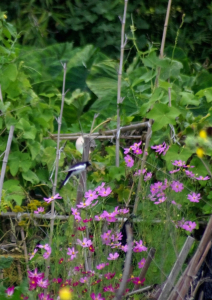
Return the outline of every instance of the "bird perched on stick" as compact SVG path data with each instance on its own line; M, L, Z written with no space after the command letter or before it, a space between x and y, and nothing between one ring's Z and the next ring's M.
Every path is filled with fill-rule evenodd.
M65 179L61 184L59 188L59 190L65 185L66 185L71 176L74 176L81 173L81 172L85 171L87 167L91 165L91 163L87 161L85 162L81 162L77 163L70 167L67 171L68 173Z

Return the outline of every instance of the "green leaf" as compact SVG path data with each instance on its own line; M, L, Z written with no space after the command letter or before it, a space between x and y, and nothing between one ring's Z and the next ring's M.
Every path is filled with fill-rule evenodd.
M29 141L27 144L30 150L32 158L33 161L40 152L41 146L41 144L39 142L35 141Z
M33 171L29 170L26 172L22 173L23 180L24 178L26 181L30 181L32 184L36 184L39 183L39 179L35 173Z
M12 176L15 176L17 174L19 167L19 158L15 159L17 160L12 160L9 162L10 172Z
M125 174L125 167L123 166L117 167L113 166L109 168L109 173L110 177L114 180L115 179L119 181L123 175L124 178Z
M2 72L4 76L5 79L6 77L6 79L14 82L16 80L18 72L17 70L17 66L14 64L11 64L7 65L7 66L3 68Z
M147 113L146 117L154 120L154 123L152 127L152 130L155 131L159 130L159 129L168 124L172 124L172 125L176 124L176 120L175 122L176 117L180 115L181 111L176 108L172 106L173 107L169 107L166 105L161 103L157 103L149 113Z
M209 88L208 88L201 90L197 93L196 92L196 96L198 96L200 98L204 96L205 96L208 103L212 102L212 87L211 87Z
M200 102L199 100L195 100L195 96L191 93L185 92L181 92L178 94L182 96L182 97L180 101L180 104L183 105L188 105L188 104L197 106L201 103Z
M0 256L0 269L2 269L9 268L11 265L13 261L13 258L9 256L9 257Z

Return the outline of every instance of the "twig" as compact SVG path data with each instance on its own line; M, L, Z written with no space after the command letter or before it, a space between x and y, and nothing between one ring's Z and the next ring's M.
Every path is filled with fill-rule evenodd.
M62 63L63 71L63 80L62 95L61 106L60 115L58 119L58 125L57 144L56 158L55 169L55 175L52 193L52 196L55 196L56 192L57 183L58 171L59 165L60 145L60 132L61 128L63 111L65 96L65 86L66 76L67 66L65 62L63 65ZM50 223L50 227L49 244L51 247L52 242L54 227L54 219L52 218ZM49 275L49 269L50 259L50 255L48 259L47 258L45 274L46 279L48 279ZM55 216L54 215L54 201L52 201L51 204L51 217ZM48 292L46 291L45 291L46 293Z
M154 285L150 286L148 286L144 288L140 289L138 289L129 293L124 296L126 297L131 296L131 295L145 292L150 290L153 289Z
M178 275L187 256L190 249L193 244L194 240L193 238L189 236L186 240L186 241L170 273L168 277L160 295L158 299L159 300L167 299L171 290L174 285L176 279Z
M124 50L127 40L127 38L124 42L125 36L125 30L126 14L127 10L128 0L125 0L124 10L123 19L121 20L122 24L121 37L121 43L120 56L120 60L118 76L117 96L117 127L116 146L116 165L118 168L119 164L119 149L120 143L119 139L120 133L120 103L122 102L121 95L121 88L122 72L123 66Z
M7 163L9 154L12 140L14 131L14 126L11 126L10 129L9 135L8 139L5 153L4 157L1 171L0 184L0 205L1 203L2 192L4 179Z
M26 268L28 272L29 271L28 258L27 246L26 245L25 236L24 231L22 226L21 229L21 236L23 244L24 252L25 260L26 264Z
M110 140L114 138L114 135L102 135L96 136L90 135L90 137L89 135L85 135L82 137L88 137L89 136L90 138L93 139L103 140L107 139L105 140ZM142 137L141 135L135 136L132 135L128 136L129 135L123 136L124 135L120 136L119 135L119 139L141 139ZM69 135L67 136L61 136L60 140L76 140L81 136L83 135L77 136L73 136ZM52 138L52 139L56 140L56 137L55 136L51 136L50 138ZM48 138L50 137L46 137L46 138L43 139L50 139Z
M125 263L122 280L118 291L115 298L113 299L119 300L121 299L124 292L124 290L126 286L127 280L129 276L130 267L131 265L132 249L133 245L132 247L133 240L132 229L130 225L128 224L126 224L127 240L128 250L126 256Z

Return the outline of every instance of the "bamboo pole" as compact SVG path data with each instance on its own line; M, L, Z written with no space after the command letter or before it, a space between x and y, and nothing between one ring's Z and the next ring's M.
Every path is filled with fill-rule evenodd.
M11 145L14 131L14 126L11 126L10 129L9 135L8 139L5 153L4 157L1 171L0 184L0 204L1 202L1 201L3 185L5 174L7 164L10 150Z
M120 138L120 103L122 102L121 95L121 86L122 76L123 64L124 54L124 50L127 40L125 40L125 30L126 14L127 10L128 0L125 0L124 11L122 22L121 39L120 58L119 70L118 75L117 97L117 126L116 145L116 166L119 167L119 156Z
M57 121L58 123L57 145L56 157L55 168L55 175L52 192L52 196L55 196L56 192L57 183L58 173L59 164L60 148L60 132L61 128L63 111L65 96L66 92L65 91L65 86L66 76L67 66L65 62L63 65L62 63L63 71L63 82L62 93L61 106L60 115ZM53 219L54 213L54 201L52 201L51 204L51 216L52 218L50 223L50 227L49 244L51 247L52 242L54 227L54 217ZM50 255L46 262L45 278L48 279L49 275L49 269L50 259Z

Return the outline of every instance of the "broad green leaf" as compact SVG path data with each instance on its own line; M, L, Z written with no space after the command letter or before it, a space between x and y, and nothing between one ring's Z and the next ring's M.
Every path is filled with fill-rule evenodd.
M27 139L31 139L34 140L37 132L36 128L33 126L32 125L29 131L25 131L23 135L23 138Z
M23 179L27 180L25 181L29 181L33 184L35 184L39 183L39 179L35 173L33 171L29 170L27 172L23 172L22 175Z
M212 87L211 87L209 88L208 88L201 90L195 94L197 95L195 96L198 96L200 98L205 96L207 100L208 103L212 102Z
M17 160L13 160L9 161L9 163L10 171L11 175L15 176L17 174L19 167L19 159L17 156Z
M33 161L40 152L41 148L41 144L39 142L35 141L28 141L28 143L27 144L30 150L32 158Z
M154 131L158 130L164 126L168 124L172 124L172 125L176 124L176 120L175 122L176 117L180 115L181 111L176 108L172 106L173 107L168 107L167 105L160 103L156 103L158 104L155 104L152 110L148 113L147 113L146 117L154 120L154 125L153 123L152 130Z
M2 71L5 79L6 78L8 78L6 79L14 82L16 80L18 72L17 70L17 66L13 63L11 64L7 65L9 66L4 67Z
M190 105L188 104L198 106L200 103L200 101L195 99L195 96L191 93L186 92L182 92L178 94L182 96L182 97L180 101L180 104L183 105Z
M125 174L125 167L123 166L117 167L113 166L109 168L109 174L112 179L115 179L119 181L123 175L124 178Z

